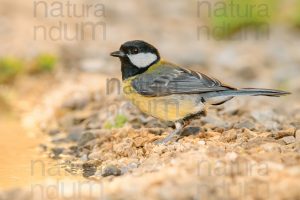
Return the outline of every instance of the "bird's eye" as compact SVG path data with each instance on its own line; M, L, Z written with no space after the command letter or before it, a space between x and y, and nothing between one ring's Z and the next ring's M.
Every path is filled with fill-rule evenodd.
M135 49L132 49L132 54L137 54L138 53L138 49L137 48L133 48Z

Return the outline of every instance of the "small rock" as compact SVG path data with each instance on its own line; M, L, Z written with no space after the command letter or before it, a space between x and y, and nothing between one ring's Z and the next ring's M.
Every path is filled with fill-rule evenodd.
M256 137L257 134L253 131L249 130L250 129L245 128L239 136L242 136L248 139Z
M51 139L51 142L54 144L58 144L67 143L68 141L66 137L62 136L55 136L55 137Z
M80 162L81 161L85 162L88 161L88 157L87 154L83 154L80 158Z
M248 120L244 121L242 121L236 124L234 127L238 129L245 128L249 129L250 130L254 130L256 127L254 123Z
M48 133L51 137L52 136L56 135L60 133L60 130L58 129L52 129L48 131Z
M120 176L121 174L121 170L114 165L108 165L110 166L106 166L103 171L102 176L104 177L113 175L111 176Z
M255 111L251 112L251 116L258 122L268 130L277 130L279 128L279 124L274 120L275 116L279 115L272 110L263 110L261 111Z
M279 131L274 134L275 139L279 139L287 136L294 136L295 132L295 128L290 128L288 129Z
M296 131L295 135L296 141L300 141L300 129Z
M133 142L136 148L137 147L142 147L147 140L147 138L142 137L138 137L136 138L135 138Z
M47 151L47 147L48 149L47 145L43 144L39 144L39 148L43 151Z
M60 154L63 153L64 149L65 148L61 148L57 147L56 148L52 148L51 150L53 155L51 157L55 158L55 159L59 158Z
M99 119L95 117L94 118L89 120L86 125L86 129L100 129L101 128L101 124Z
M285 143L288 144L294 143L296 140L294 136L287 136L282 138Z
M78 145L81 146L85 145L86 143L96 138L91 132L86 132L82 134L78 142Z
M67 114L69 115L66 115L60 118L58 122L60 126L66 129L68 129L73 126L74 126L75 123L73 122L75 122L74 117L72 114Z
M81 135L81 134L84 130L82 126L74 126L70 128L68 134L67 138L71 141L76 142L80 139Z
M209 127L214 128L222 128L226 129L231 127L232 125L228 122L227 122L216 116L205 116L207 117L203 117L201 120L209 126Z
M164 131L164 129L158 128L150 128L148 129L149 133L156 135L161 135Z
M226 131L221 135L220 141L221 140L223 142L229 142L233 141L237 139L237 132L235 130L231 129L232 130Z
M130 163L126 166L121 168L121 174L124 174L134 169L138 168L139 164L134 162Z
M296 129L300 129L300 121L295 121L297 122L292 122L291 125L293 125Z
M98 161L101 157L102 153L97 151L95 152L91 152L93 153L89 154L88 158L94 160L98 159Z
M199 127L188 127L184 129L181 135L182 136L197 135L199 133L200 129Z
M83 170L83 175L84 177L88 177L94 175L97 169L96 165L93 163L86 162L86 164L85 162L82 166Z

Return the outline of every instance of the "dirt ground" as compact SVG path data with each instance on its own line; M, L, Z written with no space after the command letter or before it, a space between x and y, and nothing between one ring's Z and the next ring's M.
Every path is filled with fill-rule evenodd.
M22 17L15 12L4 16L12 16L13 24L20 24L15 27L13 38L19 38L1 48L0 54L17 50L17 54L27 53L29 57L42 50L57 52L61 57L61 70L57 70L49 81L36 81L36 85L43 83L43 88L27 103L21 100L15 105L20 109L22 125L31 132L33 138L38 131L44 138L36 149L41 156L50 158L56 164L45 170L44 179L37 184L0 191L0 199L173 199L300 199L300 49L299 31L280 25L272 25L269 38L260 39L254 38L255 32L247 30L248 38L239 39L239 32L229 41L197 40L196 28L203 23L196 15L196 10L187 4L178 1L170 6L157 6L156 1L137 3L133 1L127 4L116 1L112 3L104 2L107 7L107 15L103 18L109 28L107 39L100 42L69 42L33 41L19 35L29 28L24 25L32 26L46 22L38 18L32 19L28 6L24 8ZM109 81L113 78L120 80L120 62L109 56L110 52L118 49L121 43L132 39L143 39L150 42L160 50L162 57L188 68L208 74L230 85L237 87L256 87L280 89L291 92L291 95L278 98L264 97L238 97L222 105L208 107L207 116L193 121L185 130L181 138L176 141L163 145L156 145L155 141L166 136L172 129L172 124L159 121L142 113L127 101L119 91L120 81L108 86ZM0 23L4 23L1 40L6 41L10 38L7 29L11 28L8 22L9 17L4 17ZM161 17L161 23L152 23L155 16ZM33 87L19 93L25 95ZM3 0L8 8L12 3ZM22 10L22 1L17 8ZM45 19L50 24L55 21ZM156 9L149 11L150 6ZM13 46L21 44L20 48Z
M236 98L222 105L209 107L207 116L192 122L179 140L163 145L156 145L154 141L166 136L172 129L168 123L158 121L141 113L118 93L118 83L114 84L112 88L107 89L107 83L113 76L84 73L76 73L76 76L65 76L63 80L56 83L53 90L45 94L40 103L35 109L27 114L23 119L32 119L48 136L47 142L42 142L39 151L57 161L59 168L64 169L68 176L82 176L96 186L84 191L87 196L92 199L100 196L104 199L299 199L300 153L300 125L299 80L295 73L300 74L300 68L289 65L293 73L284 73L286 82L276 81L276 77L282 75L282 67L277 68L272 65L262 71L254 67L246 67L239 70L226 68L226 73L221 80L231 80L236 87L241 79L248 80L248 84L242 85L252 87L257 86L275 88L280 87L293 93L288 96L279 98L259 97L244 97ZM118 116L125 116L124 127L114 127L114 123L118 123ZM215 70L214 66L205 69L194 65L193 69L207 70L211 74ZM249 56L244 62L249 63L253 58ZM262 47L255 45L248 45L254 49ZM107 123L113 124L111 130ZM279 58L273 62L280 62Z

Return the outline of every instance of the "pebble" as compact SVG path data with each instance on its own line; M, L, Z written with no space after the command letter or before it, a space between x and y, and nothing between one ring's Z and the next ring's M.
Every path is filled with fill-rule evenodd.
M299 142L300 140L300 129L296 131L295 136L297 142Z
M147 138L142 137L139 137L135 138L133 142L135 147L142 147L147 140Z
M150 128L148 131L152 134L157 135L161 135L164 131L164 129L160 128Z
M84 177L88 177L94 175L97 169L95 164L93 163L86 162L86 164L85 162L82 166L83 170L83 175Z
M39 148L43 151L47 151L48 148L47 145L43 144L39 144Z
M48 135L52 136L56 135L60 133L60 130L58 129L52 129L48 131Z
M88 157L87 154L83 154L80 158L80 162L81 161L85 162L88 161Z
M97 151L96 152L92 152L92 153L88 155L88 158L94 160L98 159L98 161L101 157L102 153Z
M290 128L288 129L279 131L274 134L275 139L279 139L287 136L294 136L295 132L295 128Z
M81 126L74 126L70 128L68 134L67 138L71 141L76 142L80 139L81 135L81 134L84 130L85 129Z
M237 134L236 130L228 130L230 131L225 131L221 136L220 140L223 142L231 142L237 139Z
M134 169L138 168L139 164L138 166L138 163L133 162L131 163L130 163L126 166L121 168L121 174L124 174Z
M85 145L86 143L94 139L95 139L94 133L93 135L91 132L84 132L86 133L82 134L78 142L78 145L81 146Z
M198 127L188 127L184 129L181 135L183 136L196 135L200 132L201 129Z
M254 130L256 127L254 123L248 120L244 121L242 121L237 123L234 127L238 129L245 128L249 129L250 130Z
M58 144L67 143L68 141L66 137L64 136L54 136L51 140L52 143L54 144Z
M117 167L114 165L108 165L110 166L106 166L103 171L102 175L103 177L110 176L120 176L121 174L121 170Z
M288 144L294 143L296 140L294 136L287 136L282 138L285 143Z
M231 127L231 124L220 118L216 116L205 116L207 117L203 117L201 120L209 126L209 127L214 128L222 128L226 129Z
M256 110L252 112L251 111L251 116L258 122L262 125L267 129L270 130L277 130L279 126L279 124L274 120L274 116L275 116L279 115L272 110L264 110L260 111Z
M51 151L53 153L52 157L58 159L56 158L60 158L59 157L62 152L63 154L64 148L56 147L54 148L52 148Z

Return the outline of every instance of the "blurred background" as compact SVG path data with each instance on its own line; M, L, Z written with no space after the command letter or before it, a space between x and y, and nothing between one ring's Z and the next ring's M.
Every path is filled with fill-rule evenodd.
M1 0L0 58L1 108L9 108L10 101L6 86L10 88L20 79L27 76L56 76L60 71L71 72L77 72L106 73L114 76L119 74L119 62L109 57L109 52L119 48L122 43L129 40L140 39L147 41L158 47L163 57L179 64L193 67L209 72L218 78L222 75L229 84L259 86L263 80L270 83L266 86L292 90L297 89L298 84L294 82L297 78L299 71L299 45L300 5L297 0L282 1L278 0L248 1L177 1L129 1L125 3L121 1L97 1L93 0L85 1L33 1L29 2ZM229 79L224 77L228 73Z
M120 65L119 61L109 56L110 52L117 50L124 41L139 39L147 41L158 48L163 58L177 64L209 74L228 84L238 87L256 87L275 88L289 91L294 94L285 99L285 103L293 110L299 109L300 81L300 0L214 0L210 1L194 0L183 1L179 0L151 1L141 0L115 1L101 0L34 0L30 1L16 0L0 0L0 136L1 143L0 160L0 176L6 177L0 183L4 188L25 184L21 177L25 175L21 172L15 172L16 156L23 152L24 156L19 158L19 162L27 163L33 154L32 148L38 145L43 137L37 138L33 134L29 134L36 120L43 119L50 115L48 110L36 109L36 106L46 101L46 105L53 104L60 99L55 94L66 92L61 86L70 90L80 90L81 95L88 88L104 89L106 78L120 77ZM11 177L12 172L17 177L17 181ZM79 87L81 82L85 82L85 87Z

